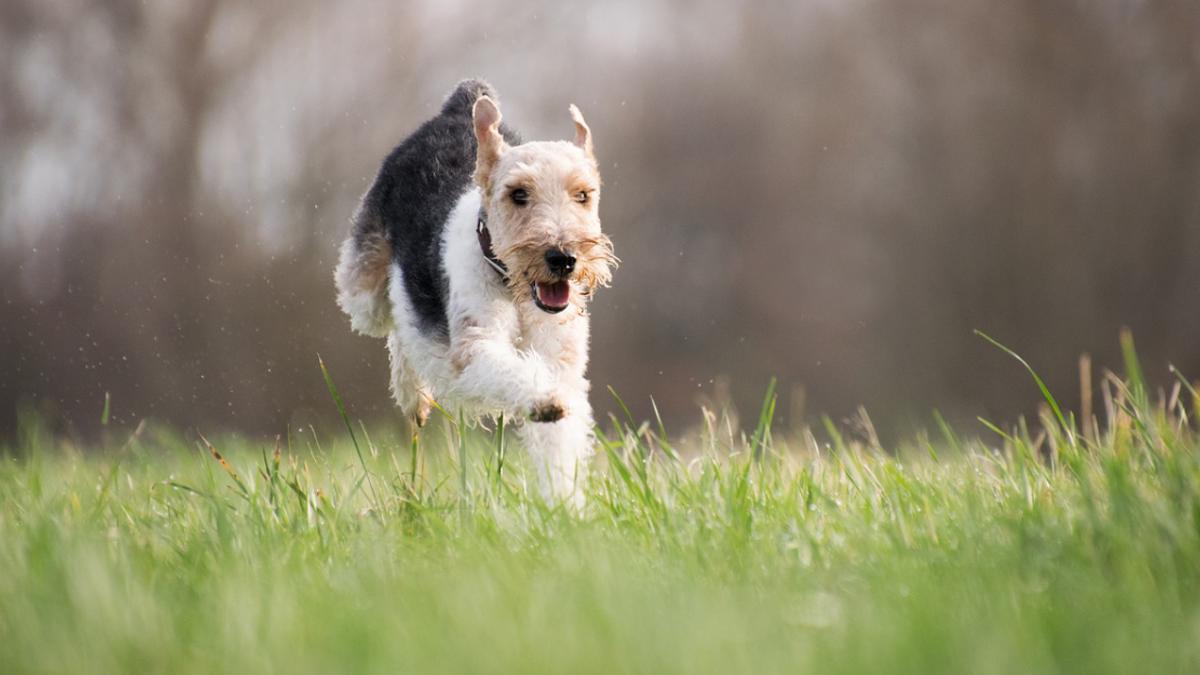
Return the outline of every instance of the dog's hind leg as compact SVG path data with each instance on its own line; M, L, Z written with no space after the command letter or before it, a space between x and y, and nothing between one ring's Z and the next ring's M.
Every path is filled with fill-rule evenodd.
M391 368L390 388L394 400L399 408L419 426L424 426L428 419L432 410L433 399L428 389L410 364L397 335L394 331L387 338Z
M367 209L361 209L355 214L353 234L341 245L339 260L335 272L335 282L338 292L337 301L342 310L351 318L352 328L359 333L374 337L385 337L393 325L391 306L388 296L389 277L392 260L392 248L389 236L377 219L372 217Z

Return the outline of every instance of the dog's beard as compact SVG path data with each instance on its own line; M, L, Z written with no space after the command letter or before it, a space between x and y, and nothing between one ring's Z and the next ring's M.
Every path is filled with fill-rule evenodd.
M602 233L564 244L564 250L572 251L576 259L573 272L565 277L551 273L545 262L546 245L541 241L535 245L526 243L508 247L498 252L498 256L512 272L509 277L510 289L516 298L528 297L541 309L549 313L560 313L572 304L580 305L599 287L607 286L611 283L612 269L619 261L614 255L611 240Z

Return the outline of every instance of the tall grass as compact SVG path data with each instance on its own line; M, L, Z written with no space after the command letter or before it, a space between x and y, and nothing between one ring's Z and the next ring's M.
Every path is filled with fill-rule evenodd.
M751 433L743 434L715 412L695 434L671 440L661 422L638 424L627 414L609 419L600 435L586 514L574 515L538 499L521 454L508 448L502 427L484 430L447 411L420 436L356 433L348 413L342 441L294 435L264 444L234 438L194 439L151 427L122 445L86 452L58 446L31 422L0 466L0 670L7 672L722 672L1168 673L1200 670L1200 441L1193 425L1200 403L1184 379L1160 397L1150 393L1128 337L1126 377L1102 377L1103 419L1076 419L1051 399L1037 423L991 427L979 441L940 422L937 442L925 437L886 451L870 438L857 439L831 422L786 438L772 431L773 388Z

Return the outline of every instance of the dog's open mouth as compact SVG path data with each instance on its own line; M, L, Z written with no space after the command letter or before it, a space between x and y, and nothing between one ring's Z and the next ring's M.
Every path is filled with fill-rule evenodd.
M552 313L558 313L566 309L569 304L570 294L570 286L566 279L551 283L533 283L533 297L536 305L545 312Z

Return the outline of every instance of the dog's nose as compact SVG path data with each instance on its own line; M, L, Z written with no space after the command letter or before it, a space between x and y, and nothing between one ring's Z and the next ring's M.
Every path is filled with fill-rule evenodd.
M565 276L573 272L576 262L576 258L559 249L549 249L545 255L545 259L550 271L554 274L561 276Z

